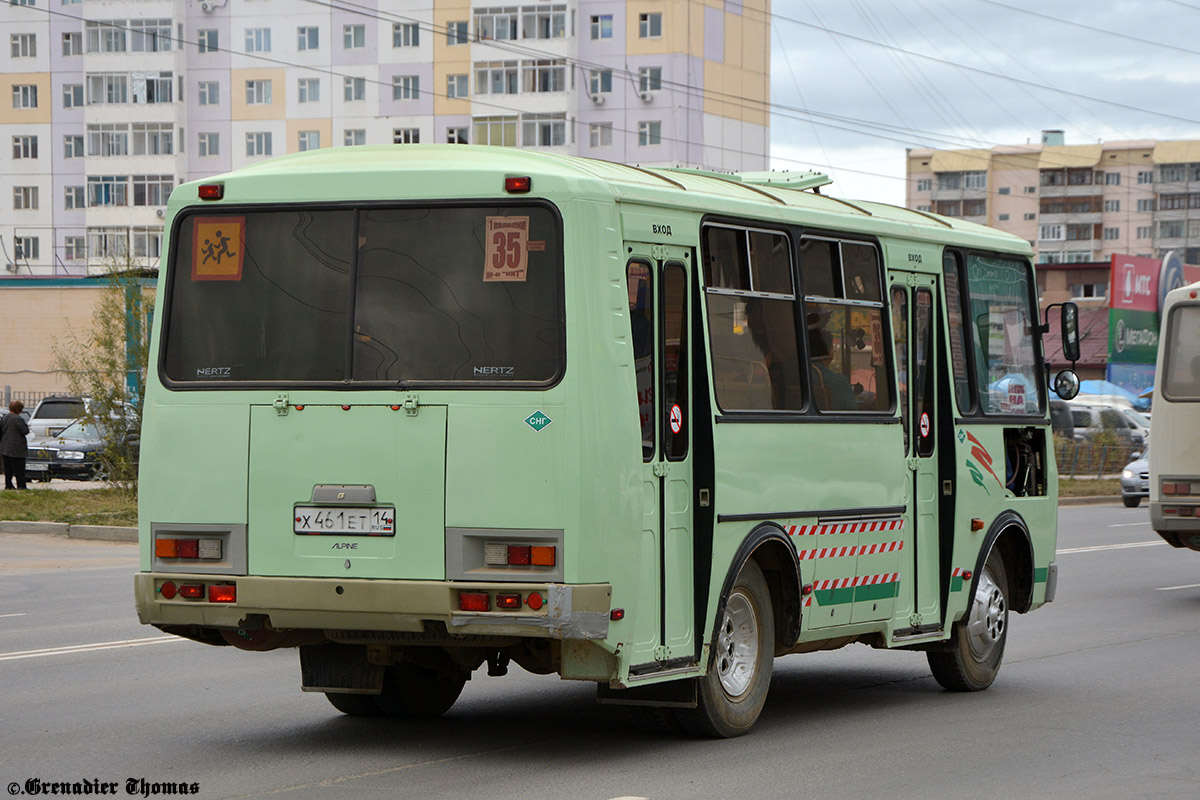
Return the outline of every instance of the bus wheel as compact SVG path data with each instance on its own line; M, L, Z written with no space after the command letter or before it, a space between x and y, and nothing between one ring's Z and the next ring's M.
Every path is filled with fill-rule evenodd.
M774 652L773 610L765 578L756 562L748 561L743 567L728 595L714 642L714 653L709 671L699 682L696 709L676 709L676 716L684 729L692 734L719 737L732 737L747 733L759 716L765 701L772 673Z
M955 623L947 650L927 652L927 657L933 676L942 687L954 691L976 691L985 689L992 684L999 670L1006 642L1008 622L1008 585L1003 560L999 552L993 548L986 562L965 620Z
M388 716L403 718L432 718L442 715L452 706L459 696L467 678L467 673L455 669L440 670L424 667L408 662L402 662L386 668L381 693L374 698L377 705Z
M331 692L326 692L325 695L331 704L339 711L350 716L377 717L383 716L384 712L377 703L375 695Z

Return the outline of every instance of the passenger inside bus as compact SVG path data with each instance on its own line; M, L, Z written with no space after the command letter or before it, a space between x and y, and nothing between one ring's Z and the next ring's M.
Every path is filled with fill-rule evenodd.
M843 374L830 368L833 358L831 345L832 337L826 327L829 317L816 313L808 313L807 320L809 349L814 396L819 410L858 410L855 394L848 378Z

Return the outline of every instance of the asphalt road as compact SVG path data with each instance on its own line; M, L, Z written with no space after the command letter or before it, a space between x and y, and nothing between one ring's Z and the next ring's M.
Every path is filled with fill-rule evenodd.
M1171 549L1150 532L1146 507L1094 506L1061 509L1059 599L1034 614L1013 617L1004 667L991 690L969 695L944 692L934 683L922 655L858 647L778 659L767 707L752 734L732 741L709 741L639 733L627 725L621 710L595 704L593 686L526 674L516 667L503 679L477 673L446 717L424 724L345 718L319 695L302 694L295 652L245 653L172 639L137 624L131 598L134 545L0 534L0 784L92 780L115 782L124 797L126 779L197 784L199 797L370 798L759 798L1186 798L1200 797L1200 679L1200 553Z

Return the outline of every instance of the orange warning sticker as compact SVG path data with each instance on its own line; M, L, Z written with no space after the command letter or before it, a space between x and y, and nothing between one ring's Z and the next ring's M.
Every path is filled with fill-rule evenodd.
M529 246L529 216L502 217L490 216L486 218L486 241L484 275L484 282L507 281L525 282L527 274L527 265Z
M245 229L245 216L230 217L196 217L193 222L193 245L192 280L240 280L242 276Z

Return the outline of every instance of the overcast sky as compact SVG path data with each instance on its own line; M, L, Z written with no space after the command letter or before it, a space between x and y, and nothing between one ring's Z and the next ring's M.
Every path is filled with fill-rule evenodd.
M772 168L827 171L836 181L825 193L904 205L905 147L963 148L1037 142L1043 129L1063 129L1067 145L1136 138L1200 139L1200 0L793 0L774 0L772 10Z

